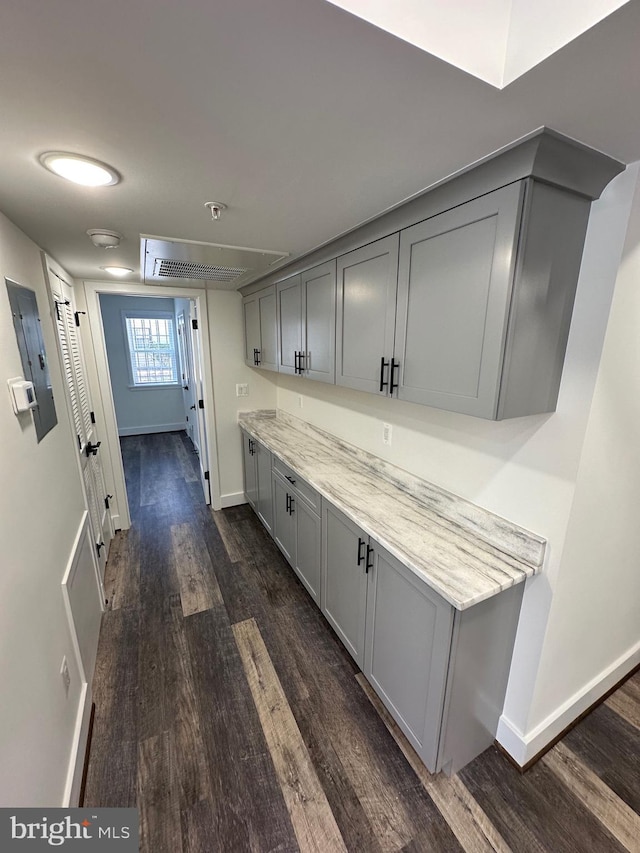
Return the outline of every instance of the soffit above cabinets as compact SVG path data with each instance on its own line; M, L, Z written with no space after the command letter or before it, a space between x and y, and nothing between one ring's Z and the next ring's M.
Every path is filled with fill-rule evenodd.
M278 262L288 257L286 252L232 246L141 235L141 266L143 283L173 286L192 286L196 283L203 287L208 283L213 289L234 290L266 272Z

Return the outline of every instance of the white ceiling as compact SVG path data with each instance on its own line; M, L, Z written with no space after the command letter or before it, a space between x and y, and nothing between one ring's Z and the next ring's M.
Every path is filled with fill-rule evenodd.
M544 124L628 162L640 159L640 0L634 0L501 91L322 0L182 0L181 4L146 0L111 0L105 4L80 0L3 0L0 10L0 208L76 277L97 278L100 264L118 263L139 269L139 233L303 253L425 187ZM84 153L112 164L124 177L119 186L95 189L76 187L45 171L36 161L41 151L53 149ZM120 249L108 252L93 247L84 231L98 226L119 231L126 237ZM203 204L214 198L230 206L220 223L213 223Z
M328 0L336 5L499 88L503 88L624 4L626 0L506 0L432 0L347 0Z

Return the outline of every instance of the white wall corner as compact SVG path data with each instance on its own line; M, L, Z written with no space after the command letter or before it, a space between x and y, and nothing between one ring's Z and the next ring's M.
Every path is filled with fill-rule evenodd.
M531 731L525 734L503 714L499 720L496 739L518 765L523 766L547 746L582 714L600 699L640 663L640 641L626 653L571 697Z

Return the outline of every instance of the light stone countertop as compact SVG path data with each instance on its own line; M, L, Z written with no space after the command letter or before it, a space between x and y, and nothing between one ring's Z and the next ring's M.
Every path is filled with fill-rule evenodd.
M544 539L464 499L444 490L282 411L263 410L239 414L239 424L246 433L259 441L294 470L332 504L341 511L457 609L463 610L523 581L541 570L546 543Z

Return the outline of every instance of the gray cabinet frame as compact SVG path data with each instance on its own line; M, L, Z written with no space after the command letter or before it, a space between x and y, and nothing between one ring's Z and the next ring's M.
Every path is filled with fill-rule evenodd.
M245 363L249 366L274 371L278 371L278 339L276 289L275 285L271 285L261 290L243 298L243 315L245 338Z
M336 360L336 384L343 386L384 396L389 396L390 360L394 353L396 302L398 272L399 234L394 234L337 258Z

